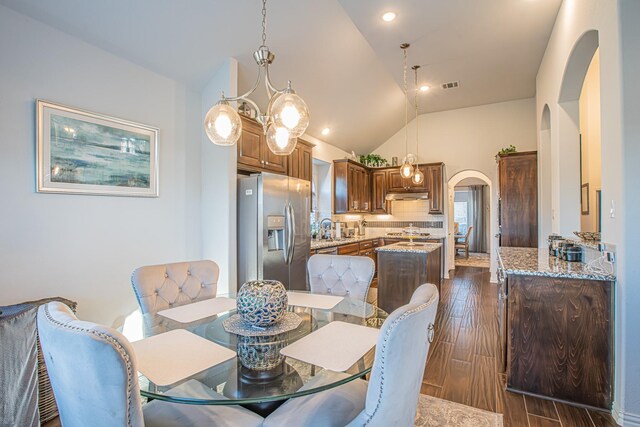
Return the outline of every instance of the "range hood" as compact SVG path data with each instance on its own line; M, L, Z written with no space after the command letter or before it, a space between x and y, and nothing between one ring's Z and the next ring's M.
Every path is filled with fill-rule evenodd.
M385 197L386 201L402 201L423 200L429 200L429 192L416 192L414 193L387 193Z

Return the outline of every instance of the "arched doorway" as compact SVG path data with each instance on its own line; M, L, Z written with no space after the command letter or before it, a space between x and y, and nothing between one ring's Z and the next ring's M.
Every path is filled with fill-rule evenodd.
M498 243L495 236L498 232L497 225L497 190L488 176L481 172L476 170L465 170L457 173L448 180L448 193L449 197L448 204L448 222L447 263L447 271L450 269L455 269L454 228L454 207L455 187L464 180L472 178L484 182L489 188L489 196L490 200L489 207L489 247L490 261L491 281L496 282L497 259L496 254Z
M599 46L599 36L597 30L591 30L584 33L576 42L565 67L558 102L557 127L557 137L553 151L554 159L552 172L558 177L553 186L553 212L555 217L553 231L566 235L581 229L581 191L582 181L581 174L580 135L580 97L590 64Z
M552 182L558 182L552 178L551 147L551 114L549 106L546 103L543 109L540 127L538 143L538 222L538 242L544 242L549 234L553 232L554 226L553 221L552 192Z

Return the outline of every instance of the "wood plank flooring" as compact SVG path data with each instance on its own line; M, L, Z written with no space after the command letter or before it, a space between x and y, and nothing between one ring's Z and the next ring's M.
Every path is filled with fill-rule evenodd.
M498 329L496 285L489 282L490 274L487 268L461 266L450 272L450 279L444 280L441 286L440 302L436 322L436 332L434 341L431 346L423 380L421 392L435 397L502 414L505 427L617 427L609 413L598 412L504 391L506 377L497 371Z

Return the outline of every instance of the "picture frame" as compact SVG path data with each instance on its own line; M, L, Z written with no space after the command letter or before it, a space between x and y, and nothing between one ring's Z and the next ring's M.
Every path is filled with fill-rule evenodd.
M590 184L586 183L581 185L581 211L582 215L588 215L589 213L589 185Z
M36 152L37 192L50 193L143 197L158 197L158 128L106 115L70 107L42 100L36 100L37 147Z

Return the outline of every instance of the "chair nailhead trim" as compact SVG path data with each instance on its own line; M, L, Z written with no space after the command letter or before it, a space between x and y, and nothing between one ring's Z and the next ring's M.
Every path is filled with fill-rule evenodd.
M428 307L432 302L433 298L428 301L411 310L404 313L394 321L386 332L383 342L382 348L380 352L381 358L382 371L383 373L386 360L386 354L389 338L391 333L398 323L407 317L420 311ZM379 395L376 404L376 406L365 422L365 426L370 424L378 409L381 403L384 385L384 375L381 373L380 382Z
M47 304L44 308L46 318L52 323L67 329L93 334L101 338L114 347L122 357L125 363L127 374L127 408L126 417L128 426L132 426L131 421L131 407L132 389L133 384L131 380L133 376L133 368L130 357L124 347L113 337L104 333L75 326L70 326L66 323L59 322L52 317L50 313Z

